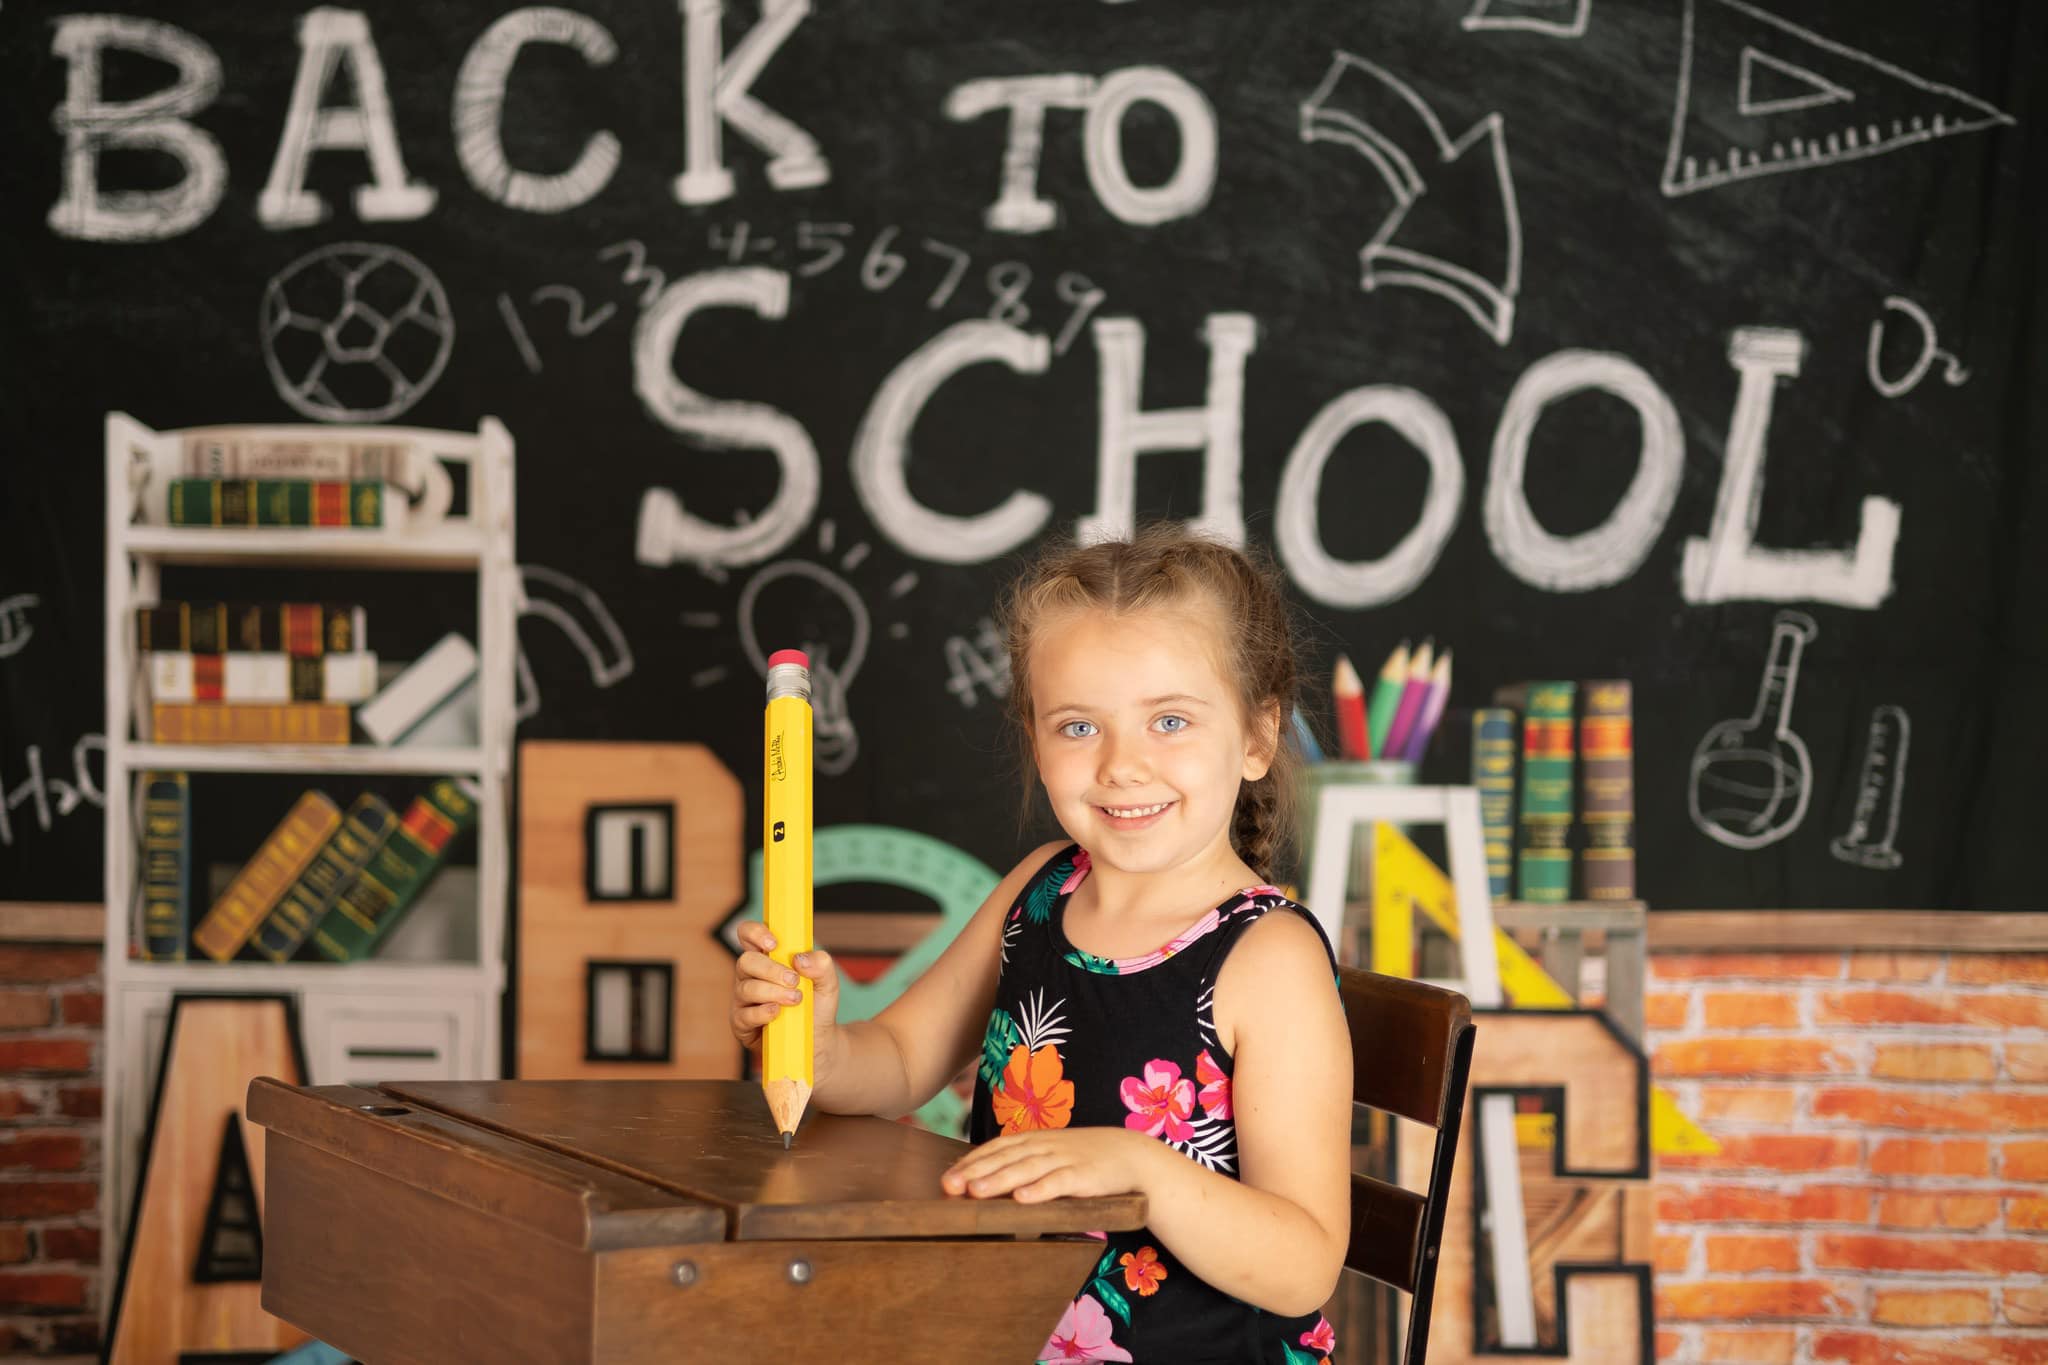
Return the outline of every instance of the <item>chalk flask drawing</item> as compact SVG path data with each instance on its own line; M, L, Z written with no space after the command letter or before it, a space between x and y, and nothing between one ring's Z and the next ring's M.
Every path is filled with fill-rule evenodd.
M1788 610L1777 613L1771 647L1752 712L1746 718L1722 720L1708 731L1694 751L1689 788L1690 816L1699 831L1730 847L1746 850L1762 848L1788 836L1802 822L1810 796L1812 765L1806 744L1791 728L1791 713L1803 649L1818 634L1815 622L1803 613Z

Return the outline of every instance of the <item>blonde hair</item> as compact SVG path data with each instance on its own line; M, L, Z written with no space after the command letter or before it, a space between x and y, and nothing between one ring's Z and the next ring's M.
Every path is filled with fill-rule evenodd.
M1264 552L1242 550L1170 522L1145 527L1126 539L1080 544L1067 539L1048 546L1013 582L1000 609L1012 675L1009 705L1020 747L1026 812L1034 791L1032 686L1029 667L1033 643L1048 621L1079 609L1124 614L1160 609L1214 608L1219 666L1237 688L1241 718L1257 743L1267 738L1265 716L1278 715L1268 772L1241 787L1231 822L1230 843L1244 862L1263 877L1272 878L1293 844L1296 797L1302 758L1291 724L1299 687L1294 615L1282 591L1280 575Z

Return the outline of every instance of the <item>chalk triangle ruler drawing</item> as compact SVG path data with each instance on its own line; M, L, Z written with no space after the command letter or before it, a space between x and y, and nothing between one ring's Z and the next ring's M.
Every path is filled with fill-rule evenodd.
M1676 196L1765 175L1802 170L1878 155L1912 145L2014 123L2008 115L1975 96L1922 77L1785 20L1741 0L1686 0L1671 135L1660 186L1665 196Z

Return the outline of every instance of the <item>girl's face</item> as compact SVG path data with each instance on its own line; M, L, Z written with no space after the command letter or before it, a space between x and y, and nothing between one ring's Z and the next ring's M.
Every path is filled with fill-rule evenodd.
M1097 861L1128 872L1159 872L1194 867L1220 853L1229 857L1229 828L1241 782L1261 778L1270 766L1267 751L1246 729L1236 688L1217 671L1223 652L1215 611L1187 610L1114 617L1084 612L1049 624L1034 644L1030 663L1036 766L1058 821Z

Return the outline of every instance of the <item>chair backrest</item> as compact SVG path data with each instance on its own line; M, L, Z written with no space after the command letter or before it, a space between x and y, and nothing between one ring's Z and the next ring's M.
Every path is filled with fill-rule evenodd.
M1475 1029L1466 997L1447 989L1349 967L1340 968L1340 987L1352 1045L1355 1104L1413 1121L1435 1131L1434 1153L1426 1192L1421 1195L1370 1175L1353 1175L1351 1230L1345 1266L1412 1296L1404 1361L1418 1365L1424 1356L1446 1205L1464 1105Z

